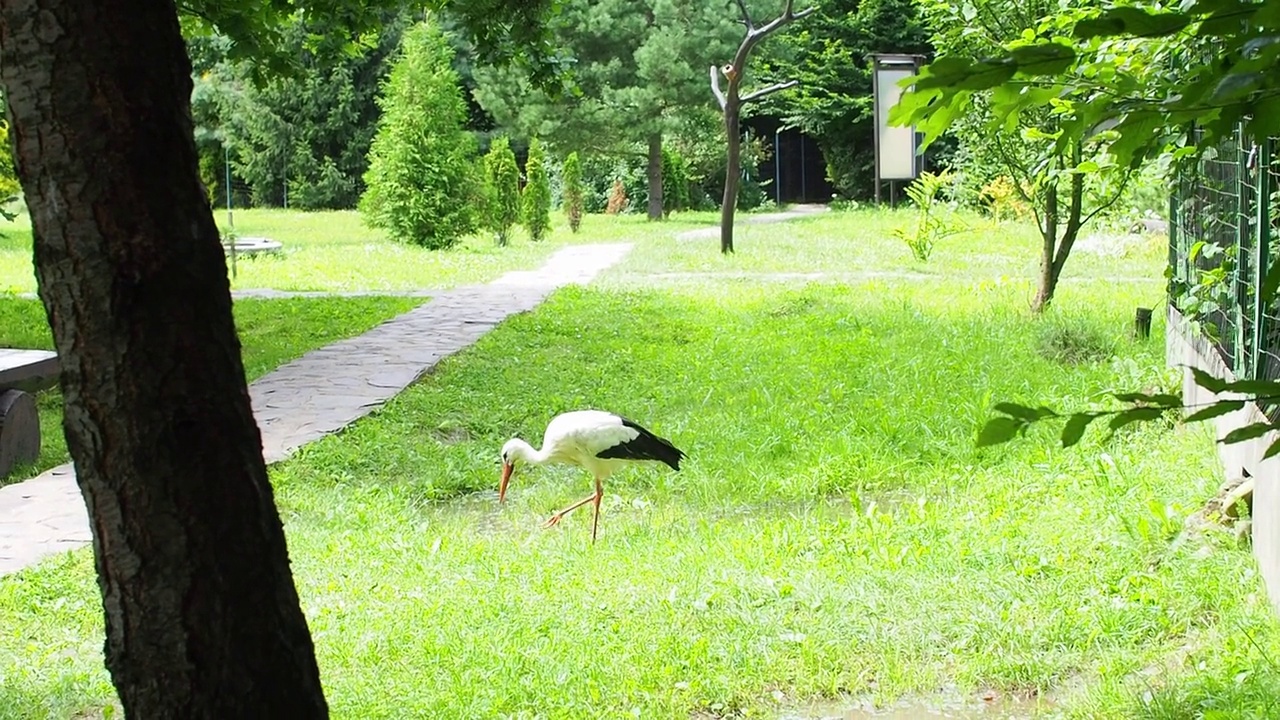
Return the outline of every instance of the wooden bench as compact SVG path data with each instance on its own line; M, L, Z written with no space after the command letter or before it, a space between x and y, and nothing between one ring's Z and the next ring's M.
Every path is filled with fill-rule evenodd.
M60 367L56 353L51 351L0 348L0 480L6 479L15 466L35 461L39 455L41 439L39 421L33 393L57 385Z

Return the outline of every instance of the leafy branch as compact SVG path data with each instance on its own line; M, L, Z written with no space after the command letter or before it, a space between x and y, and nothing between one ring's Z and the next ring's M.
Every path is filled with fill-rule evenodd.
M1209 403L1185 405L1179 395L1164 393L1111 393L1117 400L1129 404L1126 408L1077 412L1065 414L1044 406L1032 407L1009 402L997 403L993 409L1000 415L989 420L979 433L977 446L984 447L1006 443L1025 434L1029 427L1038 422L1055 419L1066 419L1060 438L1064 448L1077 444L1093 421L1106 417L1110 418L1108 440L1124 427L1134 423L1156 421L1175 412L1196 411L1182 418L1183 423L1202 422L1244 409L1249 402L1280 400L1280 381L1258 380L1225 381L1197 368L1189 367L1197 385L1216 394L1231 393L1250 396L1243 398L1219 399ZM1280 423L1267 421L1252 423L1233 430L1220 440L1223 444L1233 444L1261 437L1273 430L1280 431ZM1280 453L1280 439L1273 441L1263 455L1263 460Z
M1181 10L1153 10L1130 6L1061 12L1042 20L1036 29L981 60L944 54L901 84L911 87L891 113L892 124L914 125L924 132L926 146L966 113L972 95L1000 88L998 115L1013 115L1052 102L1077 125L1095 133L1109 130L1117 138L1108 149L1120 165L1133 167L1177 137L1185 124L1194 120L1202 133L1201 147L1208 147L1244 122L1248 133L1256 139L1280 133L1280 74L1273 71L1280 62L1280 1L1198 0ZM1053 76L1052 88L1029 92L1027 81ZM1132 70L1171 66L1173 70L1144 76Z

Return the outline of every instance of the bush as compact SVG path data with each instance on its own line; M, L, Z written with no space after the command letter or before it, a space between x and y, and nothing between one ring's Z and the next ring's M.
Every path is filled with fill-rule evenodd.
M610 191L605 211L608 214L619 214L625 212L629 206L629 201L625 186L621 179L615 179L614 183Z
M1006 175L1001 175L983 186L979 194L979 201L996 221L1012 220L1022 221L1032 217L1031 207L1023 200L1022 195L1012 179Z
M674 211L680 211L689 208L690 203L689 182L687 165L682 155L676 150L664 146L662 151L664 192L663 197L663 205L664 215L668 215Z
M575 233L579 231L583 213L583 193L581 172L581 166L577 152L571 152L564 161L563 170L563 208L568 218L571 231Z
M483 205L484 225L496 233L498 245L507 245L510 229L519 220L520 208L519 173L516 159L507 137L499 136L492 141L490 148L484 159L485 188Z
M526 164L526 185L522 194L522 215L524 224L528 231L532 240L539 241L546 237L550 224L550 209L551 199L544 154L540 140L535 137L530 142Z
M393 239L435 249L451 247L460 237L475 230L474 205L480 194L474 167L475 139L464 127L468 113L460 89L458 76L451 66L453 52L440 29L428 20L406 31L379 100L383 113L370 153L370 165L364 176L367 188L360 201L360 210L370 225L386 229Z

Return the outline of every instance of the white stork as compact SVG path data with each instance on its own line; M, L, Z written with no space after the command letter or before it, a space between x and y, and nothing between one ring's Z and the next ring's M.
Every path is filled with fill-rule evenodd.
M505 443L501 451L502 469L499 491L499 503L503 502L510 478L517 462L538 465L557 463L574 464L592 473L595 479L595 493L554 514L543 526L548 528L557 524L567 513L590 502L595 504L592 538L594 544L597 533L603 481L628 462L643 461L660 461L677 471L684 453L667 440L656 435L634 422L615 414L597 410L584 410L564 413L554 417L545 430L542 448L538 450L519 438L514 438Z

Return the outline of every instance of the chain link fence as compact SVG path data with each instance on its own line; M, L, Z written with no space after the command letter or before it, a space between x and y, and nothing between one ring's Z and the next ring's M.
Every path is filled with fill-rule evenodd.
M1268 271L1280 257L1271 240L1280 228L1277 212L1280 186L1280 162L1274 154L1274 142L1252 143L1238 130L1234 136L1207 150L1196 163L1179 174L1171 197L1169 299L1193 328L1210 341L1237 379L1280 379L1280 303L1260 303L1260 291ZM1280 416L1280 405L1270 404L1266 409L1268 416Z

